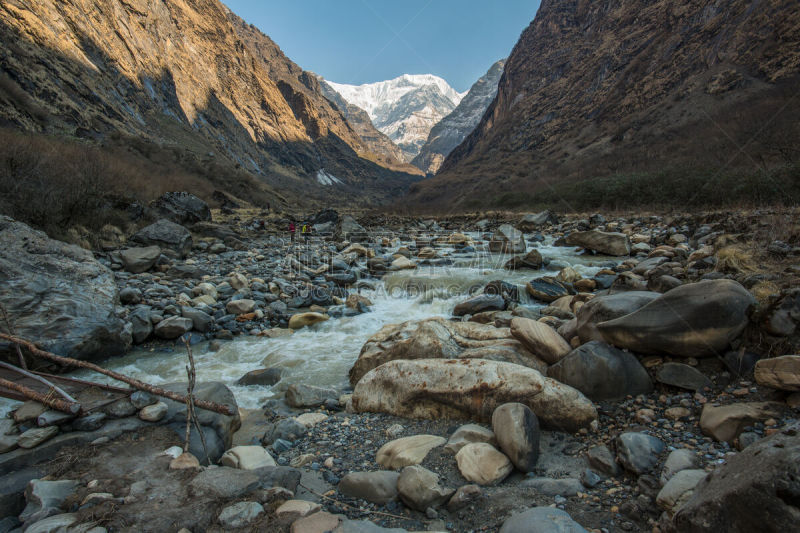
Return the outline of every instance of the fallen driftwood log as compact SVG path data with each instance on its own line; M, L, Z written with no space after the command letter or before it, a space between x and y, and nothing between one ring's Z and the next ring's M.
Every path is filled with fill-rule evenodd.
M71 396L65 391L44 377L40 375L1 361L0 362L0 367L10 370L24 376L37 381L47 386L58 394L67 402L77 404L77 400ZM20 348L18 344L16 348Z
M0 339L5 340L28 349L32 355L69 367L78 367L94 371L125 383L136 389L145 391L151 394L186 404L189 399L181 395L104 368L89 362L61 356L39 349L35 344L27 340L11 335L0 333ZM192 398L193 406L225 415L232 416L237 413L229 406L195 398Z
M69 402L63 399L54 396L50 394L43 394L27 387L6 379L0 378L0 386L16 391L32 400L36 401L53 409L63 412L75 415L81 411L81 405L75 402Z

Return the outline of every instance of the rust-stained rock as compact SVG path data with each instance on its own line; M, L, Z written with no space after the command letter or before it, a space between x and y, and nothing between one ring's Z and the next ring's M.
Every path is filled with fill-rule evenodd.
M505 403L516 402L526 405L535 413L544 426L571 432L591 425L598 416L593 404L577 390L545 377L536 370L509 363L475 359L420 359L416 360L399 360L388 362L369 372L358 382L353 393L352 408L357 412L382 412L410 418L436 419L441 418L469 418L484 422L490 421L495 408Z
M542 371L546 371L546 363L528 350L517 340L513 338L509 328L497 328L493 326L471 322L453 322L438 317L424 320L385 325L364 344L358 359L350 371L349 376L351 385L355 386L364 374L386 362L399 359L474 358L515 363Z

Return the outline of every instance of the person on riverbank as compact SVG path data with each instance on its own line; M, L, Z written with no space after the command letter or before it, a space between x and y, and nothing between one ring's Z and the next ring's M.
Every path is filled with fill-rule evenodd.
M305 243L306 243L307 245L309 236L310 230L310 226L306 223L305 222L302 226L301 232Z
M293 244L295 242L296 232L296 227L294 223L295 222L290 222L289 226L290 240Z

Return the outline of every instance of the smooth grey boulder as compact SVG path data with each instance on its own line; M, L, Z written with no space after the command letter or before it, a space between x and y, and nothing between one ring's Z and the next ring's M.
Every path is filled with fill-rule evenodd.
M529 214L524 215L516 227L521 231L526 232L530 232L534 231L542 226L550 224L558 224L558 217L548 210L537 213Z
M166 219L161 219L156 222L140 230L131 237L129 241L146 246L158 246L163 249L173 250L180 258L185 257L191 249L193 241L190 232L182 226Z
M710 379L698 370L686 364L669 362L661 366L658 371L656 377L657 381L661 383L689 390L701 390L705 387L710 387L713 385Z
M282 376L282 369L275 367L271 368L257 369L249 372L237 380L236 385L256 385L271 386L279 382Z
M492 428L500 450L507 456L515 467L522 472L532 472L538 460L539 454L540 428L537 417L529 407L520 403L506 403L496 408L492 416Z
M602 342L592 341L582 345L548 368L547 375L580 391L591 400L596 401L618 399L630 395L634 396L651 392L653 387L649 374L634 355Z
M302 384L291 384L286 391L286 401L290 406L299 408L316 407L323 404L328 399L337 399L339 394L336 390L332 389Z
M79 482L72 480L48 481L39 479L35 479L30 481L25 491L25 497L27 504L20 516L20 520L32 523L50 516L61 513L60 506L79 486Z
M618 347L645 354L663 354L681 357L699 357L725 353L731 342L740 335L749 322L748 312L757 301L740 283L732 280L720 279L687 284L673 289L628 315L598 324L598 329L606 341Z
M658 462L659 456L666 448L664 442L657 438L643 433L631 432L627 432L618 436L616 440L617 454L619 461L625 469L638 475L644 474L650 472Z
M340 493L353 498L363 499L370 502L380 504L385 504L390 501L395 500L398 496L398 490L397 485L400 473L393 471L377 471L375 472L352 472L342 477L337 488Z
M580 341L584 343L594 340L603 341L603 337L597 328L597 324L611 320L630 314L659 297L660 293L645 291L628 291L621 293L606 295L599 295L585 303L576 313L577 324L576 329Z
M502 224L494 233L488 245L490 251L498 253L524 253L526 250L526 245L523 234L519 230L508 224Z
M570 246L578 246L602 254L614 256L623 256L630 255L631 249L630 240L626 234L615 232L605 232L597 230L573 232L565 237L565 243Z
M439 475L418 465L404 467L397 481L398 493L405 504L412 508L423 512L430 507L436 507L448 501L455 491L454 489L442 487L439 483Z
M119 252L124 267L126 271L136 274L148 271L157 261L161 254L161 250L159 246L149 246L145 247L141 247L124 249Z
M112 272L95 260L92 253L79 247L51 239L46 235L8 217L0 215L0 299L13 323L17 335L34 342L40 347L55 354L86 360L105 358L123 353L130 347L132 340L130 331L114 311L118 301L118 290ZM0 342L0 353L14 353L10 343Z
M193 323L191 319L176 316L172 316L161 321L154 327L154 335L163 339L175 339L188 332L193 328Z
M473 315L484 311L495 310L504 310L507 304L503 297L499 295L480 294L471 298L456 305L453 311L453 316Z

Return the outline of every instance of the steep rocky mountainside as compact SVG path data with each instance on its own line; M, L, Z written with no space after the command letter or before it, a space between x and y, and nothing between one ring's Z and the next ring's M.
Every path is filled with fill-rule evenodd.
M238 18L217 0L9 0L0 4L0 80L6 90L0 92L0 124L30 131L89 138L103 143L114 137L145 139L155 145L226 161L233 167L244 169L289 197L334 200L356 194L366 201L380 201L402 192L415 177L382 168L339 111L322 94L315 77L290 61L272 40ZM338 180L324 179L329 174Z
M412 173L419 174L419 169L407 163L403 163L404 155L402 151L388 136L376 129L366 111L355 105L349 103L325 81L320 78L319 83L322 94L340 110L350 125L359 136L369 150L378 156L384 166L401 170Z
M455 109L432 128L426 141L419 153L411 163L428 174L435 174L448 154L465 139L479 123L485 111L494 99L497 92L498 83L503 72L504 60L499 60L491 66L487 73L476 81Z
M464 93L458 93L441 78L431 75L410 75L406 74L395 79L356 86L336 83L326 82L349 103L365 110L377 129L388 136L403 152L405 161L410 162L417 154L429 135L431 128L456 107L464 97Z
M507 61L496 98L473 133L447 157L435 179L413 186L408 205L501 205L524 192L534 200L537 192L571 181L625 173L656 172L667 167L723 169L753 167L796 154L797 95L800 66L800 5L794 0L718 0L686 1L646 0L628 1L544 0L534 20L524 32ZM795 150L788 146L794 137Z

